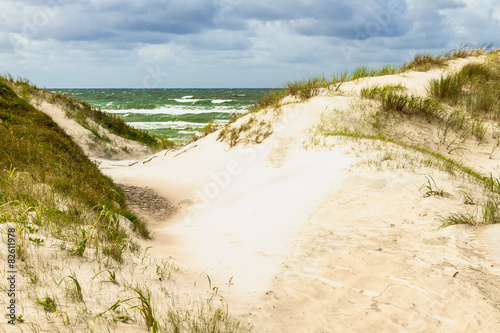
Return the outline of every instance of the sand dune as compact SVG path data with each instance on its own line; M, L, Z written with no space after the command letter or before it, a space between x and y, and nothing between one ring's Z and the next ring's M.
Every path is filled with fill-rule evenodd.
M384 168L377 170L359 162L382 148L362 143L362 148L342 139L317 138L312 128L321 122L321 115L329 109L348 110L362 87L377 84L400 83L416 94L424 94L429 79L439 77L442 70L364 79L342 85L344 96L334 96L327 92L304 103L285 105L282 114L271 122L275 133L261 144L241 144L232 148L216 139L217 132L178 150L161 152L152 158L131 166L121 166L103 161L100 167L118 183L151 189L168 200L175 207L171 216L155 222L151 253L175 258L176 262L201 276L208 274L215 285L231 285L220 292L228 300L231 312L254 324L256 332L492 332L500 330L500 289L498 284L500 273L499 229L496 225L481 229L465 226L454 226L439 230L436 219L444 213L463 210L461 191L465 188L477 190L473 185L444 173L426 168ZM452 195L448 198L424 197L418 189L429 175ZM478 149L460 158L482 168L494 169L497 162L483 157ZM455 70L469 60L455 61L448 70ZM309 144L316 140L323 141L321 145ZM386 144L391 151L402 150Z

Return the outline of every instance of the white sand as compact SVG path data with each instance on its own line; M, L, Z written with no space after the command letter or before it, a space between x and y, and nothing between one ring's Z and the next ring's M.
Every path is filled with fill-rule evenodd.
M360 159L347 152L342 140L334 141L337 147L330 149L319 148L303 149L309 139L308 130L320 121L320 115L328 108L347 109L355 97L330 96L326 93L305 103L287 105L284 109L282 120L274 124L274 134L260 145L240 145L230 149L226 144L216 141L216 132L178 151L160 152L152 159L128 167L104 162L100 167L118 183L151 188L170 201L177 209L172 217L154 226L155 239L147 244L152 254L175 257L176 262L205 279L206 273L228 301L230 312L252 322L258 332L494 332L500 331L500 265L499 226L477 229L460 225L438 230L436 220L440 215L464 209L460 192L465 183L444 173L430 170L403 171L391 169L380 171L354 165ZM439 77L441 71L365 79L341 86L346 95L355 96L364 85L401 83L415 93L422 94L429 79ZM449 198L424 198L418 188L431 173L435 180L453 195ZM495 169L498 164L476 151L463 157L483 168Z

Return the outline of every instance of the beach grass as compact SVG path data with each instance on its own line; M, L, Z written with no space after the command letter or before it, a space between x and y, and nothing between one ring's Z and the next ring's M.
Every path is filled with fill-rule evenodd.
M430 81L429 94L438 100L462 107L474 118L484 118L491 119L496 121L500 120L500 84L500 60L496 57L491 57L484 63L479 64L475 63L465 65L459 72Z
M282 89L274 89L248 108L248 112L236 116L219 131L218 139L228 142L232 148L240 141L241 134L247 130L245 125L235 128L232 124L239 118L263 110L279 110L283 105L284 97L291 97L300 101L304 101L319 94L323 91L330 92L336 92L343 83L369 77L398 74L410 71L426 71L436 68L442 68L451 60L483 55L488 56L492 63L498 62L498 51L489 44L477 45L465 44L456 49L443 54L436 55L424 54L416 54L412 61L403 64L399 66L388 65L379 69L366 66L359 66L351 72L346 71L335 74L329 80L323 75L286 83ZM463 87L470 87L473 82L485 82L485 77L491 78L491 73L498 73L497 69L492 71L471 64L466 66L455 78L444 78L436 81L432 81L429 87L429 97L418 97L404 93L405 88L400 85L389 85L381 87L362 88L360 97L378 99L382 104L382 108L386 111L394 111L402 114L422 116L429 122L436 119L447 122L449 127L453 122L443 106L444 99L450 104L457 103L459 94L463 93ZM477 94L467 94L461 98L471 112L476 114L475 120L468 121L469 132L462 127L462 141L470 132L479 142L483 142L485 137L485 126L483 122L477 115L480 110L491 110L498 109L498 104L494 97L499 86L487 82L476 90ZM447 143L450 149L461 147L455 139Z
M293 96L303 100L316 96L323 89L330 89L342 83L369 77L398 74L412 70L419 71L427 71L431 69L444 67L449 60L489 54L495 51L491 44L484 44L476 46L469 44L465 44L456 49L443 54L436 55L426 54L415 54L414 59L399 66L387 65L381 68L373 68L363 65L357 67L351 72L346 71L334 74L329 81L324 75L311 77L307 79L292 81L285 83L282 89L276 89L266 95L249 108L249 112L254 112L268 108L278 108L281 106L280 101L286 96Z
M123 191L108 177L103 175L95 164L88 159L83 152L62 129L57 126L50 117L39 111L22 99L18 97L10 87L0 82L0 145L5 148L0 149L0 185L2 189L1 203L5 205L3 210L8 210L12 221L24 225L33 223L49 232L59 233L59 237L74 242L73 253L82 255L86 246L92 245L106 252L112 244L125 244L127 238L122 227L116 223L117 216L123 213L130 218L129 222L134 230L138 230L139 234L145 237L150 236L146 225L127 210ZM95 231L94 238L85 241L91 225ZM110 253L111 257L120 260L121 253ZM62 202L54 198L66 198ZM104 211L108 220L103 218ZM70 228L65 233L61 231Z
M414 71L428 71L432 69L444 67L449 60L464 58L483 55L493 50L493 44L482 44L478 45L468 44L464 44L458 48L442 54L434 55L427 53L417 53L411 61L407 62L400 66L401 72Z

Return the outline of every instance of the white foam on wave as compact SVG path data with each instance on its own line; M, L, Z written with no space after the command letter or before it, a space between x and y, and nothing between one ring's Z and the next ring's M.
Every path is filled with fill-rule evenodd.
M216 99L217 100L212 100L211 103L218 104L229 102L233 101L232 100L228 100Z
M198 131L189 131L181 130L177 133L182 134L194 134L198 135L201 133Z
M191 127L197 127L199 128L207 125L203 123L197 123L181 121L170 121L168 122L128 122L129 125L136 128L148 130L163 129L169 128L176 129L185 129Z
M181 99L190 99L194 97L193 95L189 95L181 97Z
M182 103L195 103L199 101L201 101L201 99L197 99L185 98L184 97L180 99L173 99L177 102Z
M125 114L123 115L132 114L161 114L178 115L191 114L214 113L241 113L247 111L244 109L238 109L223 107L219 107L211 109L192 109L173 106L175 107L163 107L152 109L136 109L114 110L103 110L108 113Z

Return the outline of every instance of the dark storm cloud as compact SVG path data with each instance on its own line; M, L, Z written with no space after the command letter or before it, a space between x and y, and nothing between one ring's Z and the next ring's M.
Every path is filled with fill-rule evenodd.
M9 26L10 32L19 33L29 38L36 39L54 39L63 41L74 40L102 40L113 39L120 34L124 35L135 32L146 32L178 35L189 34L195 34L215 27L214 20L217 14L217 7L213 1L195 0L139 1L65 1L60 0L26 1L10 2L10 6L4 9L7 15L13 15L21 19ZM141 40L133 40L133 33L130 37L130 42L141 42Z
M161 1L145 0L141 1L127 0L99 0L77 1L47 0L36 1L18 1L9 9L13 15L15 11L21 11L22 20L18 20L17 27L11 27L12 32L21 33L31 39L54 39L64 41L120 41L124 43L168 43L176 35L202 35L213 30L232 31L240 31L244 37L251 33L251 23L282 22L291 34L310 36L333 36L348 40L363 40L375 37L391 37L402 36L416 30L422 36L430 37L438 43L447 38L449 32L444 25L442 11L461 8L465 5L460 1L451 0L439 1L374 0L368 1L356 0L348 1L314 0L300 0L296 1L284 0L256 0L252 1L232 0L165 0ZM241 41L233 44L238 48L247 42ZM438 34L443 38L433 38Z
M217 8L212 1L194 0L170 0L172 1L152 2L149 7L145 1L141 6L147 6L138 13L132 8L123 11L123 16L116 28L128 31L145 31L158 32L172 34L191 34L198 33L206 29L214 28L214 18L217 12Z

